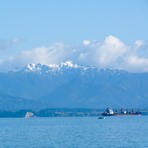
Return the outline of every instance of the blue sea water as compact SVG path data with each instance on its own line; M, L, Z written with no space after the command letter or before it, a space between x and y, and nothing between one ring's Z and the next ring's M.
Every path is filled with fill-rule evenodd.
M108 117L103 120L96 117L69 117L35 118L0 118L0 148L40 148L44 147L51 148L148 148L148 116L128 116L124 117Z

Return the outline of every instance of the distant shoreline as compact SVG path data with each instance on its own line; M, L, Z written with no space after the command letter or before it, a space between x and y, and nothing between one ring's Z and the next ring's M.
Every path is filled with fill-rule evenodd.
M96 117L101 115L101 113L105 110L103 109L93 109L77 108L46 108L48 109L34 110L26 109L22 110L12 111L0 110L0 118L23 118L27 117L25 118L34 117ZM143 116L144 115L148 115L148 111L146 108L145 110L141 110Z
M0 113L0 118L22 118L28 116L29 115L29 117L31 113L31 117L82 117L93 116L97 116L101 114L103 110L95 109L89 109L73 108L47 108L49 109L33 110L28 109L13 111L9 111L1 110ZM28 115L25 115L27 114L28 114Z

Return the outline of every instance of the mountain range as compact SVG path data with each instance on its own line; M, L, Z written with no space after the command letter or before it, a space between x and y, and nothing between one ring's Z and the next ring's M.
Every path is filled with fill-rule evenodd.
M148 108L148 73L132 73L122 70L117 70L108 68L102 69L97 67L74 64L70 61L67 61L58 65L54 64L47 65L41 64L29 64L23 68L17 69L12 70L7 72L0 72L0 109L3 110L29 109L54 108L96 108L100 109L108 107L119 108Z

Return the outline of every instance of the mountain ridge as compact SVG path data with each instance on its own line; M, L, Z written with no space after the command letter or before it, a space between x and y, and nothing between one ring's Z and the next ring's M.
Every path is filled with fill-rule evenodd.
M121 70L109 68L100 68L95 66L89 65L81 65L75 64L71 61L65 61L67 62L63 62L59 64L42 64L40 63L36 64L32 63L27 65L22 68L18 68L11 70L7 71L10 72L46 72L46 73L51 71L51 72L55 71L59 71L69 69L79 69L84 71L88 69L93 69L91 70L96 69L102 71L106 71L110 70L116 72L123 71L121 72L126 72L125 70Z
M28 107L29 108L57 107L65 107L96 108L105 108L109 106L114 107L130 107L143 108L148 107L148 73L130 73L123 70L116 70L108 68L103 69L96 67L90 66L86 66L74 64L70 61L57 65L55 64L46 65L44 64L30 64L20 69L19 69L5 73L0 72L0 78L1 82L0 85L0 89L1 101L0 108L10 108L10 101L5 101L6 99L5 95L9 96L9 100L11 100L11 106L17 107L17 100L13 96L24 99L20 99L24 104L24 108ZM29 101L34 103L30 103L31 106L27 105ZM21 105L21 106L23 110L23 105ZM25 103L26 99L28 102ZM14 100L14 105L12 104ZM18 105L19 109L21 107Z

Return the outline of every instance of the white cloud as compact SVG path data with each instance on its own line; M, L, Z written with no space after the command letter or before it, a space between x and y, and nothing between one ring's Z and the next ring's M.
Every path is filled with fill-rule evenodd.
M84 45L86 46L90 44L90 41L88 40L84 40L83 42L83 46Z
M137 48L138 48L144 45L144 42L141 40L136 40L135 45Z
M10 56L7 60L3 61L1 59L1 69L9 69L13 67L23 66L30 63L35 63L35 64L39 63L46 64L54 64L52 63L58 64L64 61L69 60L73 61L75 63L87 65L92 65L97 66L101 68L107 68L122 69L133 72L142 72L147 71L148 73L148 55L144 57L138 54L144 44L145 43L141 40L137 40L133 45L127 45L116 37L112 36L108 36L105 40L101 42L84 40L81 45L73 46L66 45L62 43L55 43L51 45L48 47L42 47L36 48L32 50L26 50L21 52L14 56ZM143 53L146 50L142 50Z
M53 64L53 63L57 64L61 63L61 62L66 60L69 55L71 55L68 53L72 51L68 49L70 48L62 43L54 43L54 44L48 47L42 47L36 48L32 50L26 50L22 51L16 55L15 56L11 56L6 60L1 63L1 69L7 70L12 68L15 67L19 67L24 66L30 63L35 63L35 64L39 63L46 64Z
M108 36L102 44L100 48L98 49L99 53L99 57L98 59L99 65L102 65L106 67L107 65L107 67L110 66L115 66L112 64L116 64L117 60L118 62L119 57L120 59L123 58L123 57L126 53L128 49L128 47L124 45L124 43L120 41L120 40L113 36L109 36L109 38Z
M148 72L148 57L147 59L145 58L141 58L135 55L130 55L132 56L129 56L127 60L126 67L125 66L126 70L131 71L144 72Z

